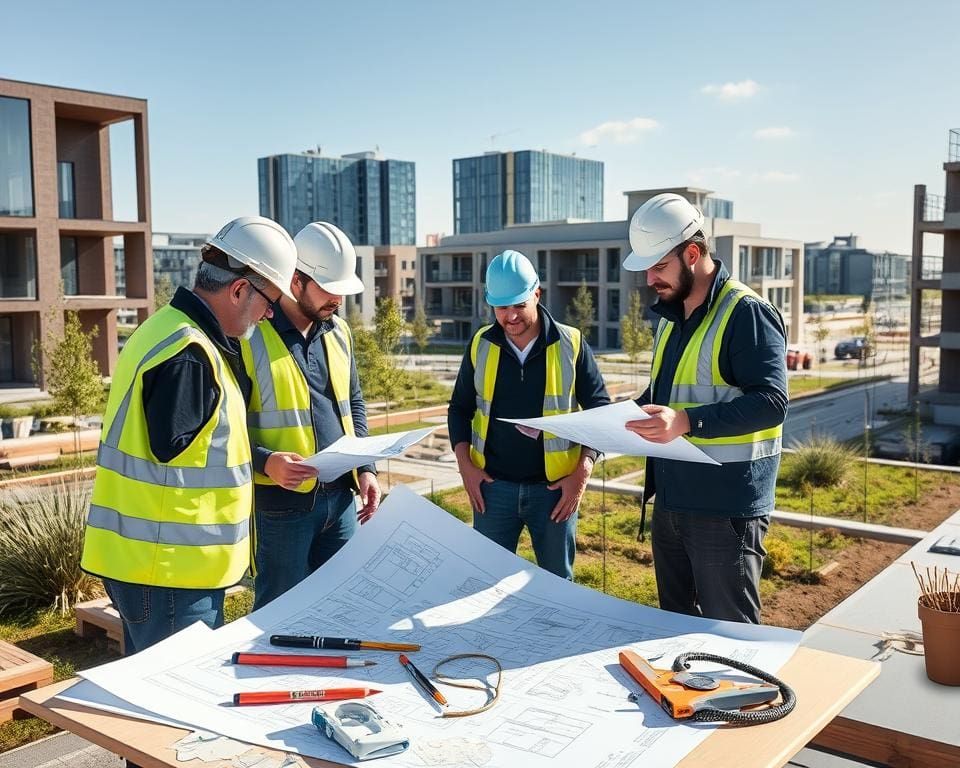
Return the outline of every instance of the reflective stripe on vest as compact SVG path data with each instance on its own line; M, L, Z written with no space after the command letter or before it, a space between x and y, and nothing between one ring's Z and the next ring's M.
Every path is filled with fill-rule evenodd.
M259 323L250 339L240 341L245 366L254 384L247 420L251 443L273 450L294 452L306 457L316 453L316 437L313 423L309 387L303 372L272 323L265 321ZM328 370L337 408L345 434L355 435L350 398L350 380L352 345L349 326L337 316L332 315L333 328L322 335ZM299 484L295 491L303 493L312 491L317 485L316 478ZM275 485L274 481L265 475L254 473L255 484Z
M575 399L576 372L575 367L581 344L580 330L555 322L560 338L546 347L546 381L541 415L547 416L567 413L580 408ZM476 396L476 409L472 422L470 455L475 465L481 468L485 466L485 449L501 348L482 337L491 326L487 325L478 330L471 343L471 357L474 367L474 381ZM543 436L545 473L549 480L553 481L572 473L580 456L580 446L567 440L545 432Z
M721 288L715 300L684 350L674 376L670 396L670 408L683 409L705 404L729 402L742 395L742 391L724 380L720 374L719 363L723 334L737 303L746 295L763 302L750 288L736 280L728 279ZM719 438L687 438L715 460L722 463L751 461L781 454L782 424L770 428L735 436ZM674 324L661 317L655 336L651 374L651 393L662 366L663 353Z
M250 561L249 525L252 506L252 470L249 444L245 428L245 404L239 386L214 345L186 314L168 306L155 313L131 336L118 361L105 415L81 567L93 573L126 582L156 586L208 589L232 585L240 580ZM219 393L214 412L189 445L169 462L160 462L152 453L142 402L143 374L179 353L189 345L199 346L209 358ZM163 397L162 389L151 396Z

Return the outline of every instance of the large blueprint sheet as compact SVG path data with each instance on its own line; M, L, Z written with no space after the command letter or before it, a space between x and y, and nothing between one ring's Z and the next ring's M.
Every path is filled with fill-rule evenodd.
M626 698L636 687L618 667L617 652L629 647L667 667L679 651L698 649L735 657L776 673L794 652L801 635L792 631L690 618L637 605L562 580L509 553L401 485L393 491L378 513L336 557L300 585L252 615L213 632L187 630L139 654L80 674L117 697L163 717L245 741L352 764L347 753L323 737L308 721L313 704L239 707L227 706L234 692L367 685L384 691L371 699L389 719L402 723L412 740L407 753L376 761L381 766L464 766L615 768L673 766L711 732L713 726L675 724L646 696L637 706ZM495 656L505 668L501 701L485 714L459 719L440 719L439 710L414 687L393 653L363 653L378 666L345 670L237 667L230 664L231 653L241 650L297 652L268 646L271 633L340 636L422 643L423 650L410 656L428 675L437 660L454 653L481 652ZM485 700L482 694L441 686L455 709L475 708ZM487 670L478 666L469 671L481 676Z

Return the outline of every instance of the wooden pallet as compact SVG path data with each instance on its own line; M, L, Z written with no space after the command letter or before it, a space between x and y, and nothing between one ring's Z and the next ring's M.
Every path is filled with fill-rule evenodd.
M75 605L75 614L76 618L75 633L81 637L92 637L104 635L118 644L121 654L124 654L124 640L122 622L118 612L108 597L104 597ZM246 588L238 584L225 590L227 595L244 592Z
M50 663L10 643L0 641L0 723L25 714L19 707L19 694L53 683L53 668Z

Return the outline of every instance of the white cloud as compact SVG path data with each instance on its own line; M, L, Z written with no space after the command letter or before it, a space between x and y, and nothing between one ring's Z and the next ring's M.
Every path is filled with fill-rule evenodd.
M619 144L627 144L635 142L640 139L643 134L653 131L660 127L659 123L654 119L645 117L636 117L628 121L610 121L602 123L581 133L579 137L580 142L587 146L595 146L602 143L611 142Z
M692 170L687 172L687 177L693 184L704 184L716 179L731 179L741 176L741 171L721 166Z
M724 101L737 101L751 98L757 93L760 87L758 83L752 80L748 79L736 83L732 82L725 83L721 85L709 84L702 87L700 92L709 95L713 95Z
M759 129L754 132L754 137L761 140L789 138L795 135L794 131L790 127L784 126L775 126Z
M777 183L788 183L797 181L800 178L798 174L790 172L772 171L754 174L752 178L755 181Z

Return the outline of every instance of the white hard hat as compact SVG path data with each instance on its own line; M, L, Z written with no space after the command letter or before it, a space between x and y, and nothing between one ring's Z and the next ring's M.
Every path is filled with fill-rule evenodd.
M294 239L297 253L297 269L311 277L323 290L331 294L342 296L361 293L365 288L356 273L357 254L353 245L345 233L337 227L329 223L323 221L310 223L298 232Z
M701 212L684 197L671 193L662 193L651 198L635 211L629 224L629 240L633 251L624 259L623 268L630 271L643 271L654 265L671 251L702 229L704 218Z
M251 216L234 219L205 242L223 252L233 261L245 266L265 278L289 297L293 298L290 287L296 267L296 248L291 237L278 223L264 217Z

